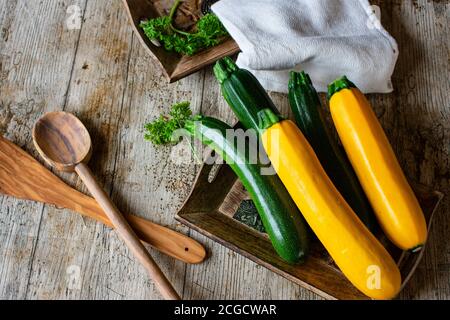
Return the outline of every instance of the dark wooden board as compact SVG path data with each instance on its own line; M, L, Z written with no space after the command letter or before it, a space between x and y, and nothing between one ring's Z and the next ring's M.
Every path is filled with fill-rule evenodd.
M171 83L179 80L189 75L198 71L224 57L232 55L239 52L239 48L235 41L231 39L225 41L217 46L202 51L193 56L183 56L173 52L167 52L164 48L155 46L146 36L143 31L139 26L140 22L145 19L152 18L160 16L159 8L155 1L145 0L122 0L125 6L139 40L146 50L157 64L161 67L165 75Z
M223 165L217 172L212 182L210 178L210 172L213 167L205 164L199 174L191 195L177 215L177 220L240 254L327 299L368 299L350 283L336 266L324 248L317 240L313 241L310 256L304 265L291 265L285 262L278 257L266 235L258 232L237 221L233 217L233 211L237 209L240 203L249 197L242 190L242 186L229 166ZM404 287L413 274L425 251L415 254L400 251L391 244L381 233L378 238L396 260L401 270ZM443 195L435 191L429 191L426 187L415 184L414 188L424 211L430 228L434 213Z

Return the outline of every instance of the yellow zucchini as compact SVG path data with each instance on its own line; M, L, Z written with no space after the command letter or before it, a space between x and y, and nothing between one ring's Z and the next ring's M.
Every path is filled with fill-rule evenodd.
M402 170L384 131L367 99L346 77L338 80L331 85L329 94L331 115L342 143L364 190L376 214L378 220L384 232L395 245L404 250L418 251L425 244L427 237L427 228L425 218L417 199Z
M340 194L325 172L312 148L300 130L292 121L279 119L269 108L259 112L259 119L262 142L275 170L308 223L340 269L356 288L368 296L375 299L391 299L398 294L401 284L401 277L398 267L387 251L365 226Z

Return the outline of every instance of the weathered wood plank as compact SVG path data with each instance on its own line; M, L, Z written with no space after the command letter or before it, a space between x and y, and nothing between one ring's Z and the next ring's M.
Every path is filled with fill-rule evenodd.
M394 78L395 93L391 95L373 97L374 104L397 154L409 178L434 187L447 195L436 217L424 259L412 280L402 294L401 298L428 299L447 299L450 295L450 245L447 240L450 229L450 216L449 181L450 113L449 52L449 35L448 28L450 13L449 1L394 1L389 5L388 1L384 1L382 9L391 16L386 17L388 28L399 43L400 55Z
M79 31L66 32L65 28L66 10L69 2L41 1L2 1L0 7L0 133L36 155L31 140L31 128L36 119L44 112L53 110L64 102L79 35ZM34 272L33 263L44 209L44 205L20 201L0 196L0 285L0 299L23 299L27 296L30 278ZM82 6L84 1L78 1Z
M171 104L183 101L191 101L193 111L198 112L200 107L203 89L203 71L174 84L168 85L160 71L136 39L134 38L132 58L129 65L129 75L124 102L123 111L118 120L125 125L119 127L117 133L119 147L117 151L116 160L119 165L115 170L114 185L114 195L120 199L125 210L133 211L144 217L188 234L188 229L178 224L173 218L187 196L196 174L197 166L193 161L181 162L180 156L176 152L182 145L173 148L169 147L156 147L144 140L144 124L157 118L162 114L168 114ZM168 257L155 252L153 256L173 282L179 293L183 293L185 271L186 265ZM159 298L159 294L143 295L150 298Z
M145 118L152 119L174 101L199 99L202 91L202 78L201 74L172 86L161 86L165 81L159 71L144 52L139 52L142 48L138 42L132 40L132 33L120 2L115 1L105 10L104 3L90 2L86 10L86 20L83 26L67 103L65 110L78 114L91 132L95 148L91 166L103 182L120 208L125 211L130 211L166 225L175 226L173 218L177 198L180 206L190 187L180 174L165 182L158 178L163 174L158 171L148 172L149 164L155 169L163 169L161 163L168 163L167 170L176 170L170 164L166 151L155 154L160 156L155 159L148 156L154 154L153 147L144 141L142 131ZM34 290L29 298L38 298L51 292L52 298L109 299L137 298L155 299L160 297L145 273L130 255L128 251L111 231L89 222L86 227L79 219L71 218L72 223L61 224L68 218L51 214L50 209L42 228L44 234L53 234L62 227L63 233L72 235L68 237L59 236L41 241L36 254L42 260L36 260L36 268L46 274L36 276ZM181 293L183 285L184 265L163 255L154 255L157 261ZM81 285L77 293L57 284L66 276L65 272L72 264L80 268ZM165 198L167 209L162 211L161 200ZM55 255L47 259L49 247ZM72 238L75 234L85 234L83 237ZM149 90L148 83L156 85ZM129 180L131 169L134 175ZM180 187L185 191L178 194Z
M92 168L122 210L131 212L183 231L190 231L174 222L173 217L187 195L198 168L197 164L176 165L171 159L172 148L155 148L142 140L143 124L168 109L171 103L186 100L192 101L195 111L218 117L232 124L235 118L221 97L210 68L173 85L167 85L161 71L157 69L133 35L120 1L87 1L77 1L86 18L81 30L68 30L65 24L70 1L0 1L0 132L35 155L31 140L31 129L36 119L45 112L64 108L79 115L91 132L95 147ZM0 196L0 299L160 299L159 295L144 272L111 230L65 211ZM448 30L450 7L448 1L425 1L378 0L373 2L381 6L383 23L399 42L401 54L394 77L396 92L390 95L374 95L370 98L409 177L449 194L450 161L450 100ZM153 255L185 299L253 299L308 299L316 296L223 247L191 231L193 236L209 247L211 258L200 266L186 266L160 254ZM450 230L450 200L447 196L437 216L425 258L412 281L400 298L448 299L450 295L450 246L447 241ZM270 94L284 113L289 113L286 95ZM74 176L62 175L67 182L85 191L81 184Z
M145 272L129 253L113 231L90 221L84 222L76 216L64 217L49 209L45 214L42 226L42 236L36 249L35 262L35 274L31 281L29 299L42 298L115 299L152 297L148 278ZM60 107L78 115L90 131L94 147L94 155L90 165L93 171L108 191L112 193L117 154L119 146L118 129L121 125L120 119L123 109L123 102L127 81L132 39L133 35L120 0L106 3L98 1L90 1L87 5L66 105ZM66 286L66 270L72 266L79 270L80 284L71 289ZM66 177L85 191L76 177Z

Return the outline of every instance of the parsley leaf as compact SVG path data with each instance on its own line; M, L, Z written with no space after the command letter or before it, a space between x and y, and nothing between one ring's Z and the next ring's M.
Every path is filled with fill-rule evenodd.
M190 102L182 102L176 104L172 106L168 117L161 116L156 120L152 122L145 125L146 132L145 139L151 142L156 145L163 145L171 143L175 143L179 141L174 141L174 132L179 129L183 128L185 126L185 122L192 117L192 112L190 108Z
M172 106L171 110L169 114L172 118L172 121L175 122L176 126L179 128L183 128L185 124L185 121L192 117L192 112L190 108L190 102L182 102Z
M155 39L161 42L167 51L174 51L181 54L191 56L204 49L218 45L228 33L218 18L218 17L210 13L203 16L197 23L195 33L189 33L176 29L173 25L173 18L180 1L176 1L174 6L171 11L170 15L157 18L142 22L140 25L147 37L152 40Z

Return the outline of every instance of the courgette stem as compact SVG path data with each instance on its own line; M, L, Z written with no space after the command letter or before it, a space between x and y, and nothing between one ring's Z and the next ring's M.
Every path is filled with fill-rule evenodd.
M296 84L311 85L312 85L312 81L310 77L307 73L303 71L299 73L294 71L291 71L290 74L290 80L288 85L290 89L291 88Z
M222 84L226 79L230 78L231 74L237 70L237 66L236 65L231 58L227 57L218 61L214 67L214 73L219 83Z
M258 113L259 130L261 134L262 133L274 125L280 122L282 119L277 115L270 109L264 109Z
M356 85L352 82L345 76L339 78L329 85L328 90L328 100L331 100L332 96L336 93L340 91L345 89L356 88Z
M247 70L238 67L231 58L225 58L218 61L214 68L215 75L221 85L221 89L223 96L245 129L252 129L259 133L258 118L258 112L264 109L271 109L273 113L277 115L281 118L281 115L266 91L252 73Z

